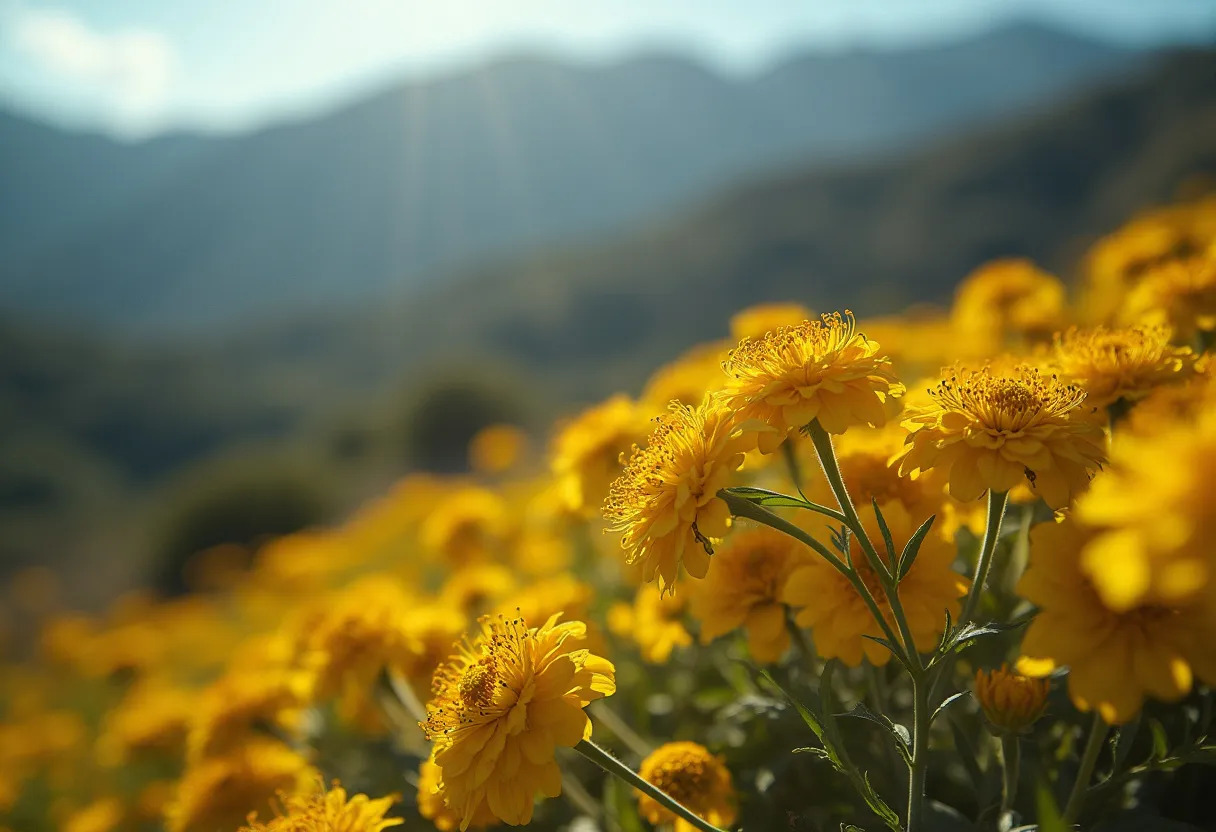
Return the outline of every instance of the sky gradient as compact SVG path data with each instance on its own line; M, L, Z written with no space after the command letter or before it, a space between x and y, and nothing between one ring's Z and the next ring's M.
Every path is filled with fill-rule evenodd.
M268 0L0 0L0 106L48 121L136 137L171 129L237 130L319 110L401 77L426 77L517 50L545 51L583 60L606 60L638 50L661 48L694 55L729 72L756 72L797 48L838 49L911 45L958 37L1014 19L1037 20L1110 40L1139 45L1210 41L1216 33L1216 0L750 0L746 3L699 0L452 0L446 4L413 0Z

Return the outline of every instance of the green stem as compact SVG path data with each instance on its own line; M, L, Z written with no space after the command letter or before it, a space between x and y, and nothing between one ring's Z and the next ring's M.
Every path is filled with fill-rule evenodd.
M702 819L670 796L642 778L629 767L589 740L581 740L574 749L609 774L617 777L630 786L645 794L702 832L726 832Z
M1084 799L1093 775L1094 770L1108 732L1108 727L1099 714L1095 712L1086 745L1081 758L1079 769L1063 813L1063 821L1066 826L1070 826L1075 822L1083 807Z
M1018 735L1011 733L1003 733L1000 738L1002 773L1002 791L1001 812L1005 813L1012 810L1016 795L1020 772L1020 747Z
M960 618L957 623L960 627L972 621L991 570L1002 521L1008 498L1008 492L989 491L987 521L984 540L977 564L974 579L964 604Z
M921 832L925 829L924 812L925 784L928 768L928 743L930 715L928 695L929 691L928 680L921 674L915 672L912 676L913 696L912 758L909 777L907 817L906 832Z
M878 575L888 575L891 567L878 554L867 534L849 494L841 472L830 436L816 418L806 426L806 432L815 447L824 474L846 520L848 527L857 538L871 566Z
M886 620L869 590L857 572L839 559L821 543L802 529L778 516L764 507L736 494L731 493L728 489L722 489L716 495L727 503L733 516L747 518L789 535L810 547L849 580L879 625L888 641L898 648L901 642ZM907 662L908 658L900 654L901 661Z

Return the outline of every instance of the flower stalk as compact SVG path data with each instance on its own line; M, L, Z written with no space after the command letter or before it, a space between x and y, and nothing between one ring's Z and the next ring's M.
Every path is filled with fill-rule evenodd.
M609 774L614 776L651 798L702 832L726 832L707 822L667 794L644 779L629 767L590 740L583 739L573 749Z
M1066 826L1071 826L1080 815L1094 771L1108 732L1108 727L1099 713L1095 712L1091 725L1087 742L1082 754L1079 769L1063 813L1063 821Z
M1008 491L988 491L988 509L985 535L977 563L974 579L963 606L958 625L963 626L972 621L976 612L994 560L997 543L1008 498Z

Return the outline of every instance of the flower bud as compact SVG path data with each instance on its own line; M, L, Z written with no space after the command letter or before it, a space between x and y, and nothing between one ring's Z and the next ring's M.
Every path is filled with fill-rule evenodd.
M974 684L975 694L989 722L997 733L1018 733L1028 728L1043 714L1050 686L1049 680L1032 678L1010 670L1006 664L999 669L988 671L981 670L977 672Z

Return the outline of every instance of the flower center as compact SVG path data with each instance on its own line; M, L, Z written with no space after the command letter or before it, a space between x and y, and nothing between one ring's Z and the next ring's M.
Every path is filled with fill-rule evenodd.
M492 704L498 679L496 664L492 656L485 656L465 670L460 680L458 688L460 698L466 707L473 709L487 707Z

